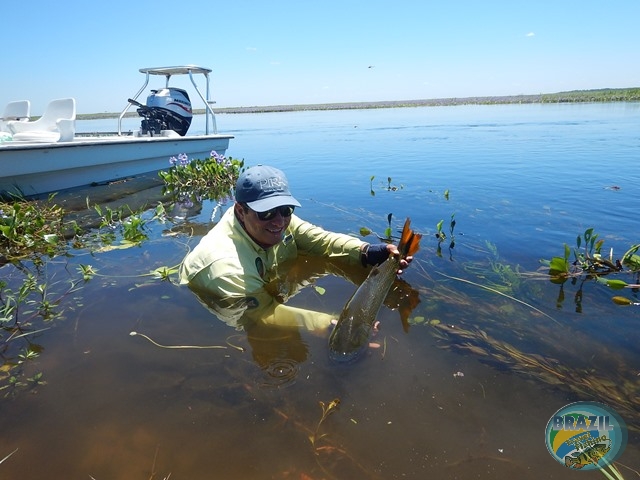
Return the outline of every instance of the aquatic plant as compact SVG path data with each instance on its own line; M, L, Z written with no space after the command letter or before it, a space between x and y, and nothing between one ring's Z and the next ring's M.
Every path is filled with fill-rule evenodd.
M638 386L632 378L636 375L632 370L623 368L624 363L620 362L621 367L617 371L598 372L588 366L578 368L569 366L557 359L537 353L524 351L512 343L499 339L485 330L472 325L449 325L443 322L429 323L433 330L433 334L440 342L440 348L458 350L476 355L483 361L535 379L549 385L567 390L581 397L606 399L627 420L630 429L637 431L638 407Z
M624 478L620 472L614 464L608 463L605 459L601 459L606 466L599 469L599 471L609 480L624 480ZM605 469L608 467L611 473L610 473ZM598 464L592 460L596 465Z
M28 376L26 365L38 357L42 348L32 340L40 333L47 330L53 321L63 317L64 310L59 307L62 299L77 289L76 284L72 282L61 289L60 282L38 282L33 273L27 273L18 288L10 288L8 281L0 280L0 350L2 356L0 363L0 390L5 397L17 393L19 388L28 389L45 384L42 371Z
M52 257L59 253L64 243L64 213L61 207L50 203L32 202L17 198L14 202L0 202L0 260L11 261L29 257L35 260L38 255L43 255Z
M570 392L583 398L602 399L614 406L629 422L631 428L637 431L639 386L636 380L637 373L622 354L604 344L590 343L563 321L556 319L525 299L540 298L539 288L550 278L547 272L523 272L519 265L512 265L499 257L495 246L486 241L487 260L457 265L472 277L466 278L436 271L445 281L432 279L433 269L424 267L418 259L411 267L431 283L420 288L421 297L429 299L409 323L428 327L437 339L440 348L453 349L476 356L479 360ZM454 283L489 292L496 298L491 301L478 301L478 292L455 287ZM596 255L598 237L591 244L593 237L588 235L587 253L590 258ZM640 259L632 257L640 247L633 246L623 257L630 264ZM558 348L557 339L571 337L576 346L563 343ZM582 273L580 277L572 277L578 281L587 282L590 274ZM586 359L583 354L587 347L593 356ZM580 244L584 255L584 236ZM630 284L625 289L635 290ZM438 305L447 305L445 310ZM610 282L609 288L616 284Z
M125 248L138 245L148 238L147 232L148 224L155 221L165 222L167 216L165 207L161 202L151 212L151 217L145 217L145 210L133 211L127 204L114 209L107 206L103 207L97 204L93 206L100 219L96 232L84 234L81 238L76 238L76 246L88 247L92 245L99 251L107 251L115 243L119 235L122 239L121 245L113 248ZM94 246L97 242L98 247Z
M176 157L170 157L170 169L160 171L159 175L165 183L164 192L173 196L176 201L183 201L190 200L194 202L200 202L204 200L219 200L229 196L244 165L245 161L223 156L212 150L211 156L205 159L195 159L189 160L185 154L181 154Z
M65 210L54 202L54 195L46 201L30 201L18 198L0 204L0 264L9 263L9 275L0 280L0 390L5 397L45 384L43 372L34 372L26 366L39 356L42 348L33 341L37 335L49 328L53 321L64 317L63 299L80 288L82 284L101 274L90 265L81 264L77 267L78 277L65 284L47 277L43 256L52 257L71 254L72 249L85 249L97 253L139 245L148 239L148 229L151 222L167 222L167 213L162 202L152 209L145 206L134 212L127 204L113 209L107 205L91 205L87 198L87 209L95 211L98 219L94 230L83 231L75 222L65 222ZM223 191L226 196L235 182L244 162L225 158L213 152L208 162L189 162L186 156L179 156L169 177L186 181L181 186L187 185L191 193L206 185L210 187L202 198L213 198ZM154 281L171 281L171 276L176 274L178 268L162 266L140 277L152 277ZM30 272L33 266L37 272Z
M65 221L65 210L59 205L55 204L54 194L44 201L17 199L11 202L0 202L0 263L16 262L27 258L36 264L43 264L42 256L53 257L67 253L70 245L74 248L82 248L94 245L112 245L120 234L126 243L138 244L147 239L146 228L148 223L155 220L164 221L166 213L163 203L157 204L151 219L144 217L145 208L135 211L125 205L113 209L108 206L90 205L87 198L87 209L93 209L98 215L97 231L85 231L74 221Z
M393 234L392 223L393 213L389 213L386 218L387 222L387 226L384 231L384 235L380 235L374 232L367 227L361 227L359 230L360 236L365 237L372 234L376 236L378 240L383 241L389 243L393 241Z
M549 268L548 273L551 282L561 285L558 300L558 306L564 301L564 290L563 285L570 280L572 285L580 284L574 296L577 311L581 313L583 289L585 282L593 280L614 290L631 289L636 294L640 288L640 257L637 253L640 248L640 244L632 245L621 258L615 260L612 247L607 256L602 253L604 242L592 228L587 228L583 235L578 235L576 239L576 246L572 249L565 242L563 256L553 257L549 260L541 260L542 264ZM619 305L632 305L636 302L618 295L612 298L613 302ZM627 276L631 281L622 280L621 276ZM570 260L573 252L573 261Z
M440 220L436 226L436 231L435 235L438 240L438 244L436 253L440 258L442 255L442 250L441 245L447 238L447 236L443 229L444 220ZM455 241L454 230L456 225L455 213L451 215L449 226L450 237L449 250L451 251L455 246Z
M327 434L320 434L320 428L330 415L337 411L340 404L340 398L335 398L326 404L323 400L318 402L322 410L321 416L314 429L308 426L304 420L296 418L293 413L289 413L279 408L274 408L275 413L279 415L283 420L305 434L310 442L316 462L323 474L322 478L332 479L337 477L333 471L339 463L341 473L350 472L345 478L378 478L369 465L364 464L360 461L342 445ZM300 478L312 478L304 473ZM359 424L355 419L351 418L352 424Z
M386 187L382 187L387 191L392 191L394 192L400 190L404 188L404 187L401 183L399 186L395 185L392 184L392 177L388 176L390 177L387 177L387 182ZM371 175L373 176L370 176L370 194L371 196L375 196L375 192L373 186L373 180L375 179L375 175Z
M392 230L391 226L392 218L392 213L387 214L387 221L388 225L386 229L385 230L385 236L388 241L392 241Z
M164 206L160 204L154 210L151 218L146 217L143 210L135 212L125 206L115 209L93 206L99 217L98 231L82 232L75 222L64 222L64 209L52 203L53 195L45 202L17 199L10 203L1 203L0 212L0 262L13 264L4 267L9 270L0 283L0 391L6 396L17 394L19 390L29 389L45 384L42 372L28 372L27 365L40 354L41 347L32 340L39 334L48 329L53 322L64 317L65 308L61 306L63 299L80 288L81 284L91 279L97 273L91 266L79 265L78 270L82 277L66 282L55 281L47 276L46 264L42 256L54 257L69 254L70 248L86 248L96 251L105 251L120 235L125 246L137 245L147 239L146 224L154 220L163 221L165 216ZM147 275L166 280L173 270L165 268Z
M322 410L322 415L313 432L309 437L310 441L315 450L318 441L326 435L324 434L320 434L320 428L323 423L330 415L336 411L339 406L340 402L340 398L336 398L328 403L322 402L324 401L319 401L319 404Z
M588 273L594 275L602 275L623 270L622 263L618 260L614 261L613 256L613 250L610 251L608 256L602 255L602 248L604 243L603 239L598 240L599 235L595 233L593 228L586 229L583 235L578 235L576 239L576 245L573 249L574 260L570 263L571 248L566 244L564 244L564 257L553 257L548 263L550 270L550 275L565 279L576 274ZM626 263L632 267L636 266L635 271L640 270L640 256L633 256L640 246L639 244L627 251L623 257Z

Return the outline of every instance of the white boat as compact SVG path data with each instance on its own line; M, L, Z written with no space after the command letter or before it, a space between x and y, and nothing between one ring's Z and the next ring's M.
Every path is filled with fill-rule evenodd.
M75 99L53 100L39 119L32 122L18 113L10 118L0 118L0 148L0 194L12 193L29 197L85 185L100 184L168 168L170 158L185 153L191 159L210 157L212 150L223 156L233 135L218 134L214 112L209 95L210 87L209 77L210 69L192 65L139 69L145 76L144 84L120 114L117 124L117 131L87 134L75 133ZM195 90L205 107L205 134L186 134L192 119L191 101L185 90L168 86L173 75L188 75ZM137 106L141 121L141 128L135 132L122 132L122 119L132 106ZM151 76L163 76L166 80L162 88L151 90L145 106L136 100L147 86ZM206 81L206 93L202 94L194 79L194 75L203 75ZM12 102L12 109L25 104L28 112L29 102Z

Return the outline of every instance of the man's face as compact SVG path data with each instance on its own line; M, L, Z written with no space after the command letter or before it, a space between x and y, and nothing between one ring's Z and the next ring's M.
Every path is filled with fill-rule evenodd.
M235 209L236 214L247 232L254 241L264 248L272 247L282 241L285 232L291 220L291 215L284 216L278 211L268 220L260 220L256 212L247 207L236 204Z

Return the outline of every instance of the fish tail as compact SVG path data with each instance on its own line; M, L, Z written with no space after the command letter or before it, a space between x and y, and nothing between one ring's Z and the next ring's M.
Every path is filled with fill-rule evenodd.
M404 225L401 235L400 241L398 245L398 249L402 258L414 255L419 249L419 244L423 234L418 234L411 230L410 225L410 218L407 218Z

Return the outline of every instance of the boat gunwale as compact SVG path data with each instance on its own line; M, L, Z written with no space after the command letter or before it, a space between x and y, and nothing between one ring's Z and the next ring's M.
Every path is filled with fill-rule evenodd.
M76 137L71 141L65 142L19 142L15 141L0 143L0 153L3 151L14 152L28 150L39 150L82 147L89 146L104 146L124 144L174 142L180 143L194 141L226 139L232 139L235 137L230 134L208 134L179 137L173 137L155 136L151 137L137 136L119 136L115 135Z

